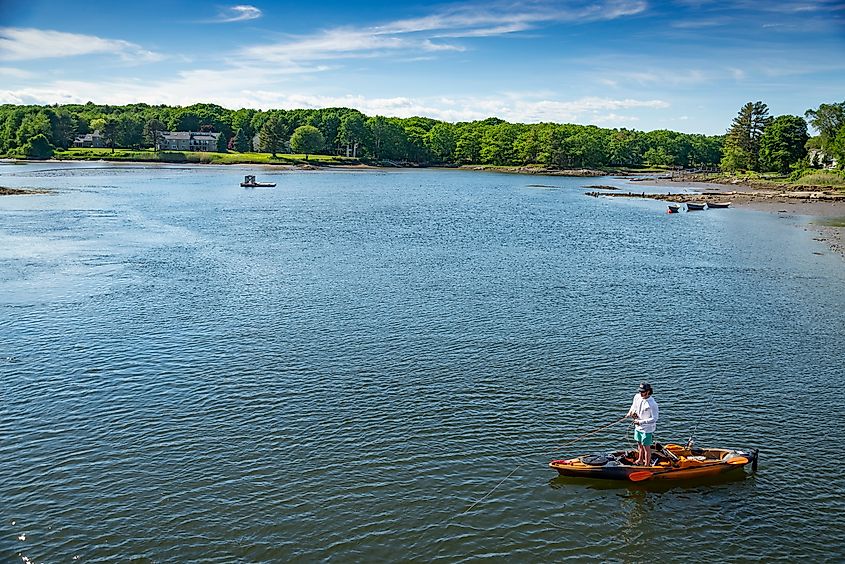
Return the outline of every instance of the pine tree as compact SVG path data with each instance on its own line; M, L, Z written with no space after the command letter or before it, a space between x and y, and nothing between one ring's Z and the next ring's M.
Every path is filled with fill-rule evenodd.
M727 132L725 143L726 155L729 148L734 158L739 154L744 154L747 159L749 169L758 170L760 141L767 126L771 123L773 118L768 115L768 106L760 101L747 103L741 108ZM744 162L745 159L733 159L728 162L723 159L723 169L733 170L729 168L739 162Z
M235 138L234 143L234 150L241 153L250 151L250 141L246 133L243 128L238 128Z

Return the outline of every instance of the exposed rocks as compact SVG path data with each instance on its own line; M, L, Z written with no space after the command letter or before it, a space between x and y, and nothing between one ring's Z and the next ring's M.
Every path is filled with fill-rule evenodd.
M16 195L39 194L44 194L49 192L47 190L33 189L12 188L4 187L0 186L0 195Z

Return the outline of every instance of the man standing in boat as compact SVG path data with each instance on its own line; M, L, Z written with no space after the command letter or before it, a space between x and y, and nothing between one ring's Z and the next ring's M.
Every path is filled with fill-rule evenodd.
M645 382L640 384L638 394L634 396L632 404L627 416L633 418L635 427L634 436L638 446L637 458L633 464L648 466L651 462L651 446L653 442L653 435L659 415L658 405L652 396L653 390L650 384Z

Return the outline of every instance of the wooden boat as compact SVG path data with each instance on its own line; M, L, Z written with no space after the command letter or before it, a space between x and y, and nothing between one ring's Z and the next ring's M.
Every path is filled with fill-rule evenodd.
M711 208L727 208L730 206L730 202L708 202L707 205L708 209Z
M680 209L680 206L676 204L669 204L668 207L668 213L678 213Z
M758 450L706 449L690 448L675 444L662 445L655 443L652 452L652 460L650 465L644 466L633 465L633 461L636 456L636 450L614 452L602 455L585 455L570 459L552 461L548 465L564 476L635 481L654 480L679 480L711 477L739 471L750 464L753 472L757 470Z
M686 202L687 210L688 211L693 211L704 210L705 208L705 204L703 203L698 203Z
M243 182L239 183L241 187L249 188L266 187L274 187L277 185L274 183L258 182L257 183L255 175L246 175Z

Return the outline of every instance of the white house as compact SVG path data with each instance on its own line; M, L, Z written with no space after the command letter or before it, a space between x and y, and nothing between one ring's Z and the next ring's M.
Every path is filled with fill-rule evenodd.
M807 156L810 163L814 165L819 165L826 169L834 169L838 163L835 158L825 153L820 149L810 149Z

